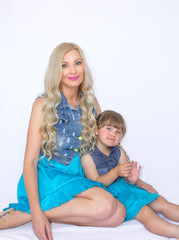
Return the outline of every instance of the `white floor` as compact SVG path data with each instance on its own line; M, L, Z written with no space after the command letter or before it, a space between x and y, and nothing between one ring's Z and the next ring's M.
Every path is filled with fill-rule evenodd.
M53 240L132 240L165 240L170 238L158 236L151 233L146 230L142 224L135 220L131 220L122 224L121 226L113 228L106 228L84 227L76 226L65 224L52 224ZM11 229L5 230L0 230L0 240L37 240L37 238L33 232L31 222L22 226Z

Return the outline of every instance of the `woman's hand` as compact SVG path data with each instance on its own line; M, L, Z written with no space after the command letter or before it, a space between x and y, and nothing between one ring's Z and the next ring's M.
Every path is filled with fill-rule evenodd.
M49 221L48 220L44 213L42 211L36 212L35 212L34 216L32 213L32 223L33 229L35 233L40 240L53 240L52 235L52 234Z
M138 187L147 191L150 193L154 193L154 192L158 194L158 193L152 186L145 182L140 179L139 178L136 184L137 186Z

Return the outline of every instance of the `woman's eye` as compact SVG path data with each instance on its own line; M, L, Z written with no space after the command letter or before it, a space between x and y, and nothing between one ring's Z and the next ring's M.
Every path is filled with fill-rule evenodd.
M80 61L76 62L76 65L81 65L81 63L83 62Z
M62 64L62 68L65 68L69 65L66 64Z

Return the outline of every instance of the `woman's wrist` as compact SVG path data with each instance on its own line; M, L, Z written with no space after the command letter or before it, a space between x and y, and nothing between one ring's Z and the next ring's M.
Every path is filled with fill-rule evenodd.
M139 178L136 182L136 186L140 188L142 186L142 182Z
M37 213L42 213L43 212L40 206L40 204L35 203L37 204L30 205L30 210L32 215L39 214Z

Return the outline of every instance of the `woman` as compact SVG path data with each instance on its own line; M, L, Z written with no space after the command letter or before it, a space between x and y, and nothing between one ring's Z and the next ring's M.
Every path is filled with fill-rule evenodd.
M79 150L84 151L83 144L93 139L93 129L95 125L95 115L101 112L97 101L91 92L93 81L82 50L76 45L72 43L62 43L55 48L51 55L45 78L45 94L34 102L30 119L27 140L24 162L23 176L21 178L18 185L18 204L10 204L8 209L1 214L0 221L0 229L18 226L31 221L33 226L34 231L39 239L52 239L52 235L49 222L70 223L79 225L100 226L116 226L123 222L125 215L125 208L122 204L103 188L101 184L85 178L81 168L79 157Z

